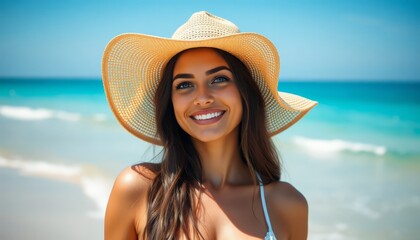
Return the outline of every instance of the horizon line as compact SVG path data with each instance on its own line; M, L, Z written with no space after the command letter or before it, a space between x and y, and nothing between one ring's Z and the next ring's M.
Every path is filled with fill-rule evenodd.
M420 78L416 79L408 78L402 79L388 78L390 79L374 78L357 78L353 79L347 78L315 78L311 79L307 78L293 78L295 77L288 78L284 78L280 77L278 82L420 82ZM24 80L30 80L34 81L38 80L55 81L102 81L102 77L97 77L69 76L0 76L0 81L9 80L15 80L19 81Z

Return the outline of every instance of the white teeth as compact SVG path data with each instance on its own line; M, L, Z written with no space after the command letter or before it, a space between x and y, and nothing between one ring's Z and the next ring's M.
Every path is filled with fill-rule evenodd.
M192 117L196 120L207 120L218 117L219 116L223 113L221 112L213 112L215 113L211 113L200 115L196 115Z

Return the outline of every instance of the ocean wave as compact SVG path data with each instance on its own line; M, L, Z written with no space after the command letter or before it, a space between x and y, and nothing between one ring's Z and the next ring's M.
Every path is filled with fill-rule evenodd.
M57 179L70 180L74 177L80 175L81 171L81 168L77 166L69 166L58 164L52 164L47 162L37 161L27 161L16 159L7 159L0 156L0 167L11 168L19 170L21 174L26 175L38 176L42 176Z
M26 121L34 121L52 119L54 118L67 121L80 121L81 115L76 113L72 113L63 111L58 111L42 108L34 108L19 106L0 106L0 115L9 118Z
M98 173L94 173L87 167L76 165L69 165L39 161L24 160L16 158L13 159L0 156L0 167L15 169L21 174L27 176L33 176L42 177L48 179L63 181L78 185L89 199L93 201L97 208L96 210L88 213L89 216L95 218L103 218L105 213L107 201L112 187L112 180Z
M349 152L358 153L362 152L372 154L379 156L385 155L387 151L386 147L382 146L364 143L346 141L338 139L327 140L306 138L306 137L297 136L292 138L293 143L305 148L314 153L323 154L327 155L336 154L342 152Z
M93 120L99 122L105 122L107 120L107 116L104 114L94 114L92 117Z
M34 108L23 106L10 106L4 105L0 107L0 116L12 119L24 121L40 121L44 120L55 119L72 122L77 122L82 119L82 115L79 113L74 113L65 111L48 109L44 108ZM87 119L97 122L103 122L107 120L107 116L104 114L94 114Z

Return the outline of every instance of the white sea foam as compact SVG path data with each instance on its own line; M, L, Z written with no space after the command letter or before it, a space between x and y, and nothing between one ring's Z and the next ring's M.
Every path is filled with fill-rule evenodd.
M80 114L76 113L72 113L63 111L58 111L42 108L33 108L22 106L0 106L0 115L4 117L25 121L35 121L51 119L58 119L68 121L79 121L81 118Z
M52 119L56 119L71 122L77 122L82 119L82 115L79 113L74 113L65 111L48 109L44 108L34 108L23 106L10 106L4 105L0 107L0 116L12 119L23 121L39 121ZM86 119L96 122L105 122L107 119L107 115L100 113L96 113L86 117Z
M103 122L107 120L107 118L105 114L94 114L92 117L94 121L101 122Z
M43 120L48 119L53 117L53 112L49 110L43 109L33 109L26 107L20 107L4 106L0 106L0 114L5 117L21 120Z
M103 218L106 210L107 202L110 192L112 186L112 182L110 180L103 177L95 176L89 176L85 175L80 178L80 184L85 195L89 197L95 203L99 210L89 212L89 216L96 218Z
M112 180L109 179L99 174L90 172L87 167L53 163L42 161L36 161L24 160L16 158L6 158L0 155L0 167L14 169L26 176L36 176L54 180L58 180L68 182L79 185L86 196L94 202L97 208L96 210L88 213L89 216L96 218L103 218L105 212L107 201L112 185Z
M73 121L75 122L80 120L81 119L81 115L77 113L72 113L61 111L53 111L54 115L52 115L58 119L68 121Z
M323 155L327 155L336 154L342 152L352 152L356 153L363 152L374 154L380 156L384 155L387 151L386 147L377 145L355 142L351 142L338 139L327 140L317 139L313 139L304 137L296 136L291 140L296 144L305 148L312 152L317 153Z
M0 157L0 167L12 168L19 170L21 174L28 175L43 176L47 177L52 178L68 179L69 180L76 176L80 175L81 171L81 168L76 166L69 166L58 164L52 164L47 162L37 161L27 161L16 159L11 160Z

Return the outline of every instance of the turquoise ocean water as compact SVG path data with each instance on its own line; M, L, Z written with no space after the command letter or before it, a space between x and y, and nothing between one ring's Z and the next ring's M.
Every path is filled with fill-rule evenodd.
M292 82L280 82L279 90L304 96L318 101L319 105L297 124L274 138L283 160L283 179L292 183L307 197L310 208L310 239L417 239L420 235L418 228L420 215L420 82ZM52 182L63 181L78 186L95 207L86 215L101 220L113 179L125 167L149 158L159 150L137 139L121 128L112 115L105 98L101 81L77 79L0 79L0 169L8 169L23 178L40 177Z

